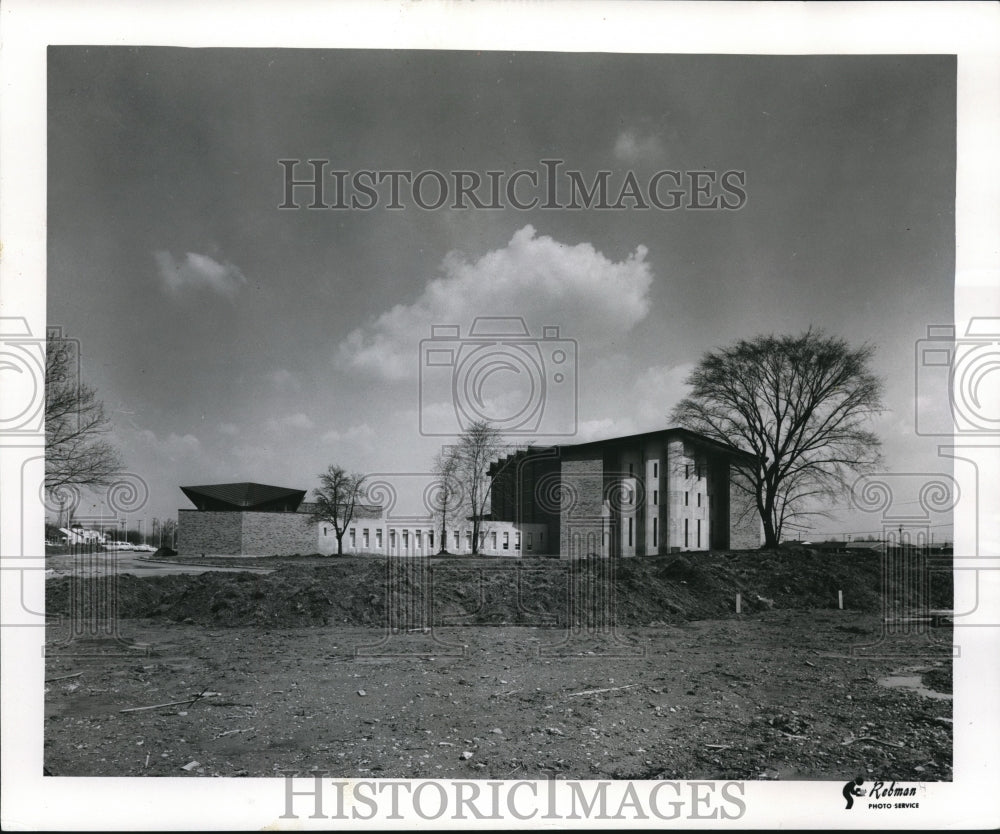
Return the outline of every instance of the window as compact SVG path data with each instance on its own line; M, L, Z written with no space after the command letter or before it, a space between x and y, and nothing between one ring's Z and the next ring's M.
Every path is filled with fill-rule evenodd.
M369 528L363 528L362 534L363 540L363 546L367 549L370 545L370 532Z
M689 506L689 492L685 492L684 497L684 502L685 506Z
M323 527L323 535L326 536L328 535L328 529L327 527Z
M404 550L408 548L409 544L409 531L404 529L402 532L402 543Z
M658 505L658 490L653 489L653 505Z
M521 535L518 530L515 534L515 541L514 550L520 550L521 546Z
M472 534L470 530L466 530L466 549L471 551L472 547Z
M658 547L658 519L654 517L653 522L652 536L653 540L653 547Z
M701 544L701 529L702 523L700 519L697 522L697 546L700 550Z
M540 545L544 544L544 532L539 532L539 541Z
M633 546L633 529L634 525L633 523L634 519L630 517L628 520L628 539L627 539L629 547Z
M653 466L653 477L656 478L658 477L658 462L654 461Z
M491 531L491 549L495 551L497 547L497 536L496 531Z
M684 475L685 479L689 478L690 476L690 466L689 464L685 464L684 469Z
M428 543L428 547L433 550L434 544L434 531L428 531L427 537Z
M701 508L701 494L700 491L697 495L697 506Z
M503 536L503 550L509 550L509 533L504 531Z
M533 551L533 536L532 532L526 532L526 551Z
M380 528L376 530L376 548L381 550L383 546L383 532Z
M687 547L689 546L689 519L685 518L684 523L684 546Z
M396 545L396 529L391 529L389 533L389 545L391 549L394 549Z
M454 535L454 545L457 550L460 545L460 533L456 530L453 535Z
M353 549L356 545L356 529L352 527L349 532L350 545Z

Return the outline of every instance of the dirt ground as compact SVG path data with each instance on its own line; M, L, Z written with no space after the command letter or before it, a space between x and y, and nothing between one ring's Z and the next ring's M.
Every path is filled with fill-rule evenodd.
M122 618L118 633L139 646L127 649L113 641L66 641L58 623L49 627L45 705L45 767L55 776L267 776L323 770L333 777L528 778L846 779L859 775L904 781L939 781L952 779L952 702L949 628L935 628L882 638L882 614L837 609L784 610L778 608L710 619L628 626L617 632L578 632L559 627L470 625L388 634L378 627L336 623L289 627L205 625L159 618ZM900 686L883 685L893 675ZM147 604L164 607L160 596Z

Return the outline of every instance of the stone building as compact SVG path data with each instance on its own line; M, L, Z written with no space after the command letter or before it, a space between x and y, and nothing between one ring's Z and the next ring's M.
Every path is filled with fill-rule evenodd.
M558 542L558 553L565 558L593 555L616 557L651 555L673 552L756 548L762 543L760 521L747 495L734 484L733 463L748 454L683 428L673 428L586 443L525 449L493 464L492 518L520 526L526 523L545 526L549 542Z
M676 428L592 442L525 449L492 464L491 512L482 521L478 552L486 556L556 555L566 558L591 555L629 557L673 552L755 548L761 544L760 522L746 495L733 484L733 462L747 453L684 429ZM178 551L183 555L287 555L338 552L333 525L311 520L312 505L304 501L306 491L253 483L231 483L180 488L197 508L178 511ZM343 553L427 557L441 551L440 523L430 511L401 515L390 505L359 505L343 539ZM447 551L457 554L472 553L472 521L451 522L445 532Z
M307 491L261 484L244 482L238 483L180 487L197 509L179 509L177 548L180 555L242 555L249 556L329 554L338 552L336 534L331 524L313 521L310 516L314 505L303 500ZM440 524L431 513L406 515L386 514L381 506L358 505L343 537L343 553L402 556L431 556L440 550ZM537 548L546 546L544 528L540 525L485 522L482 528L479 553L489 556L520 556L522 552L537 552ZM455 555L472 553L472 521L453 522L446 530L447 550Z

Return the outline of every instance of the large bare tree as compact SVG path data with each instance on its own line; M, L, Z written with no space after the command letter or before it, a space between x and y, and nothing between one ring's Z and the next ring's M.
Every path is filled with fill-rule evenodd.
M320 477L321 487L314 490L314 507L310 514L310 520L314 522L327 523L333 527L337 541L337 554L342 556L342 539L352 520L364 487L365 475L348 472L340 466L332 465Z
M66 340L56 338L47 342L45 384L45 487L50 493L68 486L93 488L108 486L123 470L123 461L118 451L105 437L112 427L96 391L81 380L75 365L75 354Z
M752 453L752 460L735 464L736 485L750 493L764 528L764 548L776 548L786 528L801 528L809 516L828 515L829 502L849 489L849 473L871 471L880 461L880 440L870 429L871 418L882 411L883 383L869 368L875 347L868 344L853 349L844 339L811 330L799 335L765 335L705 354L686 381L692 391L670 414L671 421Z

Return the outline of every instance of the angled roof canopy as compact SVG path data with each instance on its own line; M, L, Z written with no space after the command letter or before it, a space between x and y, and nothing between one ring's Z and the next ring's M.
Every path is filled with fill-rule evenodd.
M295 512L306 495L306 491L249 482L179 487L199 510L220 511Z

